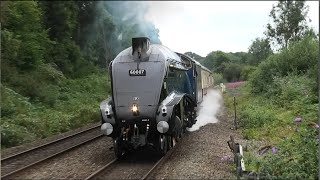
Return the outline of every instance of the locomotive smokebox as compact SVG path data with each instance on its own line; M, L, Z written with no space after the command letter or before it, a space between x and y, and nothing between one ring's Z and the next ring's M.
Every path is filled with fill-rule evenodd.
M149 50L150 44L150 39L146 37L139 37L135 38L132 38L132 55L134 56L134 60L146 60L147 56L147 51Z

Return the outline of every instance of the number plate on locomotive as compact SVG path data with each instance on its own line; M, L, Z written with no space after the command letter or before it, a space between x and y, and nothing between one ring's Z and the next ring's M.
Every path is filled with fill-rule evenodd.
M146 70L142 69L137 69L133 70L129 70L129 76L146 76Z

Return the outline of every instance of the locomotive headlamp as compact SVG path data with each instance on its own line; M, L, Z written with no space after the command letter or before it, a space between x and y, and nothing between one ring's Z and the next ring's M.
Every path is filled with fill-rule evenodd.
M135 116L140 114L139 113L138 105L134 103L132 107L133 116L134 114Z
M157 125L157 130L161 133L166 133L169 129L169 124L165 121L160 121Z
M136 104L133 104L132 109L133 112L137 112L138 110L138 108Z

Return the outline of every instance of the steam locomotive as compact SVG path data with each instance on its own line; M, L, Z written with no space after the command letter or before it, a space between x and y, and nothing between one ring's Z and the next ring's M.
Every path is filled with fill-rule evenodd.
M113 139L113 147L116 157L120 158L125 152L141 147L148 146L156 148L158 152L164 155L184 133L187 127L191 127L196 121L197 104L201 102L208 88L213 85L212 72L187 55L171 51L169 48L159 44L151 44L149 39L145 37L140 37L136 38L132 38L132 46L119 53L116 57L109 65L109 71L111 80L112 96L100 103L101 118L102 120L101 130L103 134Z

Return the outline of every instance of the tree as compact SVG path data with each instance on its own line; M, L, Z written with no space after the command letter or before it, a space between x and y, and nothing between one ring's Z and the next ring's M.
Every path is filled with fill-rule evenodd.
M227 55L227 54L221 51L217 51L216 58L213 62L214 68L214 69L217 73L221 73L224 72L225 66L226 68L226 63L229 63L230 61L230 60Z
M76 1L79 11L78 16L77 38L76 41L82 50L87 43L87 34L89 34L93 24L95 18L97 14L96 11L96 7L97 1Z
M267 37L271 40L274 45L279 46L287 49L290 44L302 38L308 29L306 22L307 18L308 6L305 5L305 1L300 1L280 0L276 6L273 6L269 16L273 19L273 24L267 23L267 29L265 33Z
M252 55L252 59L251 57L249 64L253 65L257 65L258 64L262 61L266 59L267 57L273 53L269 43L268 39L266 39L256 38L252 43L249 48L249 50L248 52Z
M5 10L2 18L5 18L5 22L3 24L3 31L0 33L4 36L1 38L2 44L2 60L6 63L16 67L20 70L23 71L34 69L43 61L47 44L49 41L45 30L42 25L42 12L37 3L33 1L25 2L21 2L9 1L11 2L6 2L6 6L2 6Z
M187 55L192 58L196 60L201 63L201 61L205 60L203 59L205 58L197 54L190 51L186 52L183 54Z
M77 30L78 20L79 6L73 1L57 1L53 3L54 2L46 1L39 1L40 4L45 13L45 17L44 19L46 27L49 29L49 35L51 39L59 42L61 41L75 39Z
M213 70L216 73L223 73L224 70L226 66L226 64L230 63L230 62L238 64L240 63L242 57L235 55L232 53L227 53L220 51L211 51L213 52L209 53L201 63L206 67L209 69Z
M241 70L240 77L241 80L248 80L250 75L255 71L257 67L255 66L248 65L244 65Z
M242 66L238 64L234 63L223 63L224 65L223 75L224 79L225 79L229 82L232 82L239 81L242 69Z
M58 1L53 3L49 1L39 1L40 4L45 13L44 15L44 19L46 27L49 31L49 37L54 43L48 50L48 58L46 58L46 62L53 63L57 65L59 70L60 70L66 75L70 77L79 76L86 73L79 73L79 71L83 71L85 66L88 70L92 68L91 63L83 58L83 56L79 46L76 44L78 27L79 11L81 7L76 2L72 1Z

